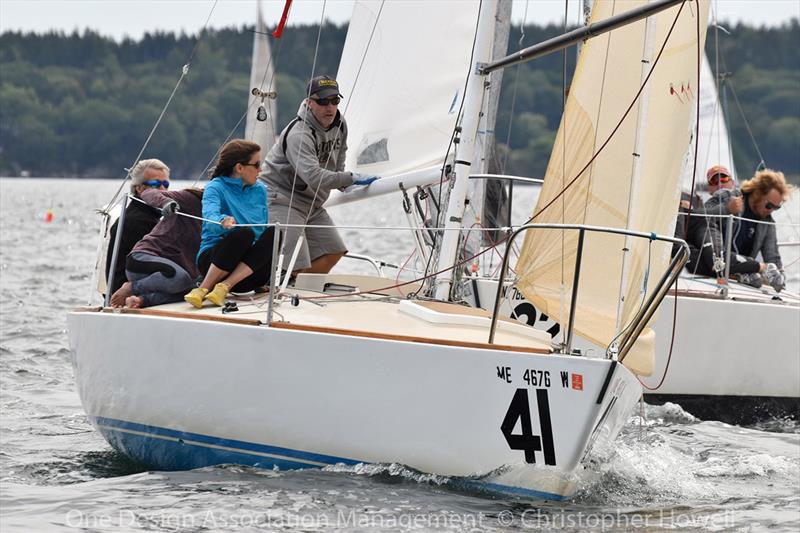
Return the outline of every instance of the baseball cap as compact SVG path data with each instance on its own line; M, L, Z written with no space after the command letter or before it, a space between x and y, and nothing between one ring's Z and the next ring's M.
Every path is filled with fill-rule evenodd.
M311 79L307 87L307 94L310 96L314 96L319 99L324 99L333 96L344 97L339 92L338 82L328 76L323 75Z
M707 181L711 181L712 177L719 175L724 176L731 177L731 173L726 167L719 165L715 165L708 169L706 176L707 177Z

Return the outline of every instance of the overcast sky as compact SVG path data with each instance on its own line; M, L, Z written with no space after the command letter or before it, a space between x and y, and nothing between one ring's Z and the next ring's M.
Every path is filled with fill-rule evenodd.
M70 32L75 29L92 28L100 33L119 39L126 35L135 38L141 37L146 31L161 30L196 32L203 26L214 4L214 0L0 0L0 31L13 30L44 32L54 29ZM712 0L712 6L718 13L718 19L735 22L744 21L750 24L776 26L800 16L800 0ZM319 23L324 5L325 17L337 23L345 22L349 18L352 8L352 0L294 0L289 24ZM527 5L527 22L532 23L559 22L563 20L564 0L514 0L513 19L516 24L522 22ZM219 0L208 24L213 28L253 24L256 0ZM285 0L262 0L266 22L270 26L277 25ZM577 21L579 0L570 0L570 21ZM450 0L456 9L460 0Z

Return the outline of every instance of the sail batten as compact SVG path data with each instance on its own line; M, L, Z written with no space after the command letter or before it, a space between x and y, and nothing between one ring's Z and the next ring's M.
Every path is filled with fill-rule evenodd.
M693 98L674 98L675 87L687 94L697 88L696 31L699 16L702 51L709 5L703 3L673 7L647 19L590 40L583 46L547 171L534 222L580 224L670 234L678 204L683 157L691 136L691 120L694 110ZM608 346L635 314L653 284L669 264L669 246L607 234L590 233L586 235L574 328L576 333L601 346ZM575 270L577 233L566 233L562 242L546 232L528 232L517 265L520 291L542 311L563 324L569 323L568 309L562 309L559 291L563 271L570 277ZM646 1L597 2L592 16L593 23L648 3ZM591 165L563 192L563 201L552 201L591 160ZM648 73L650 77L634 109L627 113ZM645 43L649 25L653 47ZM649 272L655 273L650 284L643 283ZM664 49L653 69L654 59L663 44ZM642 62L649 62L650 67L643 71ZM674 29L665 43L674 21Z

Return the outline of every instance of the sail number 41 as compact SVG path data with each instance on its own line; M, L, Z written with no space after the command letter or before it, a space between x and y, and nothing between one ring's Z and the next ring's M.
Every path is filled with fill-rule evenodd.
M540 435L534 435L528 389L524 388L517 388L508 408L500 428L510 448L514 450L523 450L526 463L536 463L536 452L542 452L545 465L556 465L555 453L547 389L535 389ZM518 421L520 433L513 433ZM549 381L549 374L546 379ZM544 379L538 376L537 379Z

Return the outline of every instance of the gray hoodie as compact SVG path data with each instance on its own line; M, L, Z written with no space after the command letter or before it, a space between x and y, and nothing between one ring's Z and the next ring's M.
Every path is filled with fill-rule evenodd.
M345 158L347 147L347 126L343 117L338 113L331 128L327 130L321 126L303 100L298 111L297 117L290 122L282 132L266 156L264 168L259 178L268 183L268 202L288 205L291 197L292 206L307 210L312 206L318 209L327 199L331 190L353 185L353 173L344 171Z

